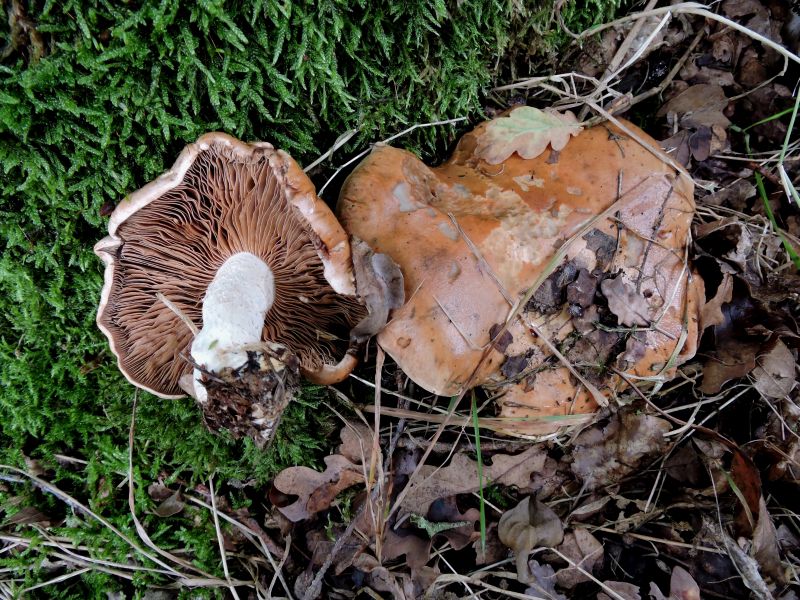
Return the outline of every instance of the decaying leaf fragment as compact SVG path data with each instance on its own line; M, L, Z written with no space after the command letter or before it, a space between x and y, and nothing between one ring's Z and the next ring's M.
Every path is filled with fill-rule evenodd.
M555 546L561 543L564 537L563 525L557 514L537 498L526 497L515 507L505 512L500 519L498 527L498 533L501 541L515 552L518 579L524 583L530 583L535 580L531 576L528 565L528 557L533 548Z
M662 451L667 443L663 435L671 429L667 421L658 417L625 411L613 416L607 425L596 425L580 434L575 441L575 448L572 453L571 469L585 484L587 489L617 481L635 469L646 458Z
M583 129L572 112L560 113L553 109L542 110L528 106L521 106L512 110L507 116L495 119L488 125L478 140L476 155L490 164L499 164L516 152L521 158L530 159L539 156L550 145L553 150L559 151L565 147L571 136L577 135Z

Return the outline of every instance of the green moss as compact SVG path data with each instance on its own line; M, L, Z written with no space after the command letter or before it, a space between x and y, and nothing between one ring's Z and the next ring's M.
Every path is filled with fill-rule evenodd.
M101 209L160 174L185 144L208 130L223 130L242 138L270 140L306 164L326 150L342 131L359 129L341 156L415 123L480 113L482 96L501 73L509 74L505 53L512 53L515 64L526 64L532 52L555 49L565 36L535 32L549 21L551 3L495 1L455 2L418 0L382 3L360 0L202 2L89 0L22 3L43 44L41 56L28 31L11 31L1 18L0 45L14 46L0 63L0 449L0 461L23 467L28 456L48 468L46 476L132 535L126 497L127 440L134 390L120 375L94 320L103 272L91 246L106 233ZM283 465L318 462L336 420L320 407L321 390L311 390L289 410L273 448L264 455L250 443L208 433L191 401L164 401L142 393L137 414L135 475L138 509L153 509L145 487L159 477L193 486L215 472L217 480L266 481ZM103 528L42 493L15 484L0 492L0 504L16 495L68 518L59 533L92 544L99 555L122 557L127 549ZM147 516L150 531L166 548L182 544L208 568L219 572L212 529L204 517L197 523L182 517L157 523ZM94 572L45 590L42 597L91 597L95 590L114 589L109 576ZM442 153L458 132L440 128L422 131L403 142L429 159ZM568 3L564 13L575 29L605 17L620 0L595 0L587 10ZM41 553L35 550L0 561L0 566L34 564ZM25 585L53 576L38 568L24 571ZM85 468L57 462L56 454L86 460ZM318 174L318 184L332 171L328 164Z

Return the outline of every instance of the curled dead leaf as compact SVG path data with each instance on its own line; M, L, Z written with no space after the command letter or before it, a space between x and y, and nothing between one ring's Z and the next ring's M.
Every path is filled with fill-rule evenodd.
M785 584L785 575L781 562L780 551L777 536L777 532L767 507L766 502L762 496L759 500L758 518L756 527L753 533L753 544L752 553L764 573L780 584Z
M176 491L160 503L158 507L152 512L160 517L165 518L175 515L183 511L185 507L185 503L180 492L181 491Z
M403 275L398 265L386 254L376 253L362 240L352 237L353 264L358 294L362 298L368 309L368 315L354 327L351 333L351 339L359 343L364 342L383 328L388 320L389 311L403 306L404 298Z
M795 373L796 367L796 362L792 353L780 339L773 341L771 348L757 358L756 365L751 374L756 388L763 395L772 398L781 398L787 396L792 390L796 383Z
M506 117L493 120L479 139L475 155L490 164L500 164L515 152L525 159L535 158L544 152L548 145L557 152L565 147L571 136L577 135L582 129L574 114L570 112L560 113L552 109L542 110L527 106L521 106L512 110Z

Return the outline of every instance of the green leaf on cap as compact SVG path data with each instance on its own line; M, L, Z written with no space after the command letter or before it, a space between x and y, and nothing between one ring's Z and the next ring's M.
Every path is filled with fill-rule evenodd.
M574 114L570 112L560 113L552 109L541 110L533 107L523 106L515 109L506 116L492 120L479 137L475 155L490 164L499 164L516 152L524 159L530 159L539 156L549 145L558 152L565 147L571 136L577 135L582 129Z

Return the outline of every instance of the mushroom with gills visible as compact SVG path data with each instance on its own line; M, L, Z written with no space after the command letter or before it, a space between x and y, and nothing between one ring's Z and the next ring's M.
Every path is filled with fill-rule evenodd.
M431 169L409 152L380 145L353 171L341 190L337 212L344 228L399 264L404 277L407 302L394 313L376 340L413 382L433 393L451 397L480 384L498 396L499 416L507 418L499 429L512 434L546 434L561 425L588 420L598 406L627 385L616 371L637 382L663 381L674 375L677 366L695 354L698 338L698 312L703 299L703 284L685 260L694 207L692 179L661 152L655 141L630 123L601 125L581 131L575 123L557 144L517 137L514 129L536 109L523 107L493 121L483 123L463 137L448 162Z
M328 207L317 197L312 183L289 155L263 142L248 144L222 133L209 133L186 147L171 170L119 203L109 221L109 234L94 247L105 264L105 281L96 322L108 338L120 368L130 382L165 399L193 395L202 406L205 421L212 429L227 428L236 436L249 435L262 445L269 441L301 375L321 385L343 380L357 363L350 332L372 312L357 295L350 240Z

